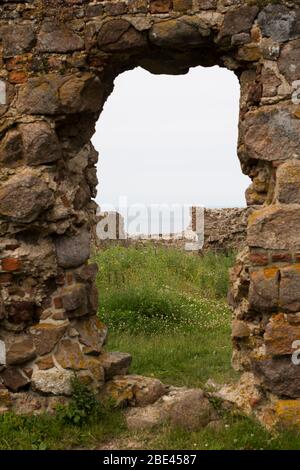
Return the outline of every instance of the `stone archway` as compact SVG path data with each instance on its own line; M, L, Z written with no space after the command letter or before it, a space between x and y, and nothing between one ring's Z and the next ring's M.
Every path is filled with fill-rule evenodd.
M196 65L219 65L234 71L239 78L241 91L238 151L242 169L254 181L247 192L247 204L257 206L249 219L248 250L239 257L232 278L230 301L234 309L233 332L235 366L254 375L267 397L271 394L280 398L300 399L300 368L291 361L292 342L300 338L299 314L300 310L300 241L298 228L300 191L299 136L300 126L297 88L299 79L300 9L279 4L260 7L245 0L183 0L75 1L49 0L17 1L3 4L0 13L0 37L2 42L1 87L7 89L0 106L1 124L0 164L1 174L0 207L1 258L0 287L1 380L4 388L14 392L26 389L46 394L62 395L70 393L69 380L73 370L98 390L102 387L109 367L101 353L107 330L97 318L97 293L94 282L97 268L87 263L90 252L90 232L95 214L95 205L92 199L95 195L97 154L90 141L105 101L113 89L114 78L120 73L139 65L154 73L183 74ZM283 407L289 402L280 401Z

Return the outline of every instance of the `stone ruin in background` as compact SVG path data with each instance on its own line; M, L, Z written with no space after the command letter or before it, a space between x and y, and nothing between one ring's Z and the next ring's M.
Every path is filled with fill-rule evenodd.
M1 261L0 269L1 393L3 397L25 390L28 398L32 393L61 396L70 393L69 380L74 371L97 391L115 371L103 352L107 328L97 319L98 297L95 285L96 266L89 263L91 228L94 224L97 153L90 141L105 102L113 90L114 79L122 72L140 66L155 74L186 74L190 67L220 65L237 74L241 89L238 152L242 170L253 180L246 197L249 205L261 205L248 218L247 249L240 254L231 276L230 303L234 311L232 336L234 345L233 363L236 368L253 376L262 394L251 402L252 409L257 412L269 403L269 410L265 415L289 419L300 415L300 367L292 362L293 344L300 336L300 165L299 160L300 120L299 91L300 69L300 10L296 1L265 4L241 0L130 0L126 1L50 0L10 0L0 4L1 69L0 130L1 134L0 155L1 174L0 207Z
M185 230L181 232L172 233L146 234L130 234L126 230L124 217L118 211L98 212L96 218L96 223L92 233L93 243L97 249L106 248L116 244L124 246L139 246L148 245L159 246L172 247L196 253L204 251L209 251L227 253L236 252L241 250L247 246L247 221L252 208L229 208L211 209L194 206L190 208L190 221ZM197 216L197 210L199 211L198 222L195 220Z

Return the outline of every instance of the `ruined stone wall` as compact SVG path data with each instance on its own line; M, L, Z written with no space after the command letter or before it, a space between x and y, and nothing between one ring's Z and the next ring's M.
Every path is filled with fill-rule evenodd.
M254 208L223 208L219 209L204 209L204 241L203 250L217 252L238 252L247 246L247 229L248 217ZM96 228L93 232L93 242L96 249L107 248L115 244L126 246L145 246L150 242L155 246L160 246L177 248L184 251L186 244L196 240L195 228L193 228L193 216L186 231L182 233L166 234L157 234L133 236L125 233L123 217L116 212L99 214L96 222L100 224L103 219L107 222L108 228L107 232L103 232L102 224L98 236Z
M97 294L94 282L96 267L88 264L91 226L94 222L97 154L90 141L105 101L113 90L114 79L124 71L141 66L153 73L184 74L192 67L218 65L233 71L240 80L241 92L238 152L243 172L251 177L253 183L247 192L248 205L262 205L249 218L247 249L239 258L232 276L231 303L234 310L234 364L245 371L254 372L264 393L283 398L300 398L300 368L291 362L292 342L299 338L300 184L299 143L300 137L299 78L300 9L296 1L273 3L242 0L137 0L119 1L57 0L12 0L0 3L0 90L5 88L6 96L0 98L0 215L1 261L0 286L1 379L4 388L15 392L24 388L51 394L69 394L69 379L73 370L100 390L105 378L102 349L106 329L96 318Z
M246 247L247 243L246 241L248 217L251 209L247 208L225 208L223 209L205 209L204 220L204 250L219 251L223 252L238 251Z

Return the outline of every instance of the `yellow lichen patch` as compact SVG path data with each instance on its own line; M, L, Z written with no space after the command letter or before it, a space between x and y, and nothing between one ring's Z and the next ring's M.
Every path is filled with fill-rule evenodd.
M270 215L278 211L278 206L272 205L265 207L262 209L255 211L249 216L248 220L248 224L249 226Z
M300 400L278 400L275 405L275 412L277 419L277 425L285 427L295 427L300 428Z
M279 270L277 266L273 266L264 269L264 276L268 279L270 279L276 277L278 274Z
M299 105L294 109L293 113L295 117L300 119L300 107Z

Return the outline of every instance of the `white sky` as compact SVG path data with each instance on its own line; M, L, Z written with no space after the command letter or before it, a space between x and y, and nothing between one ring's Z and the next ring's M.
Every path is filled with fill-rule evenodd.
M184 76L154 75L140 68L122 74L115 81L115 88L108 100L97 124L97 131L93 139L94 146L100 153L98 169L99 186L96 200L103 209L109 208L111 203L117 210L119 205L119 195L127 197L129 204L173 204L202 205L208 207L232 207L245 206L244 191L250 183L250 179L242 174L236 152L238 123L239 97L239 84L235 75L230 71L216 67L207 68L197 67Z

